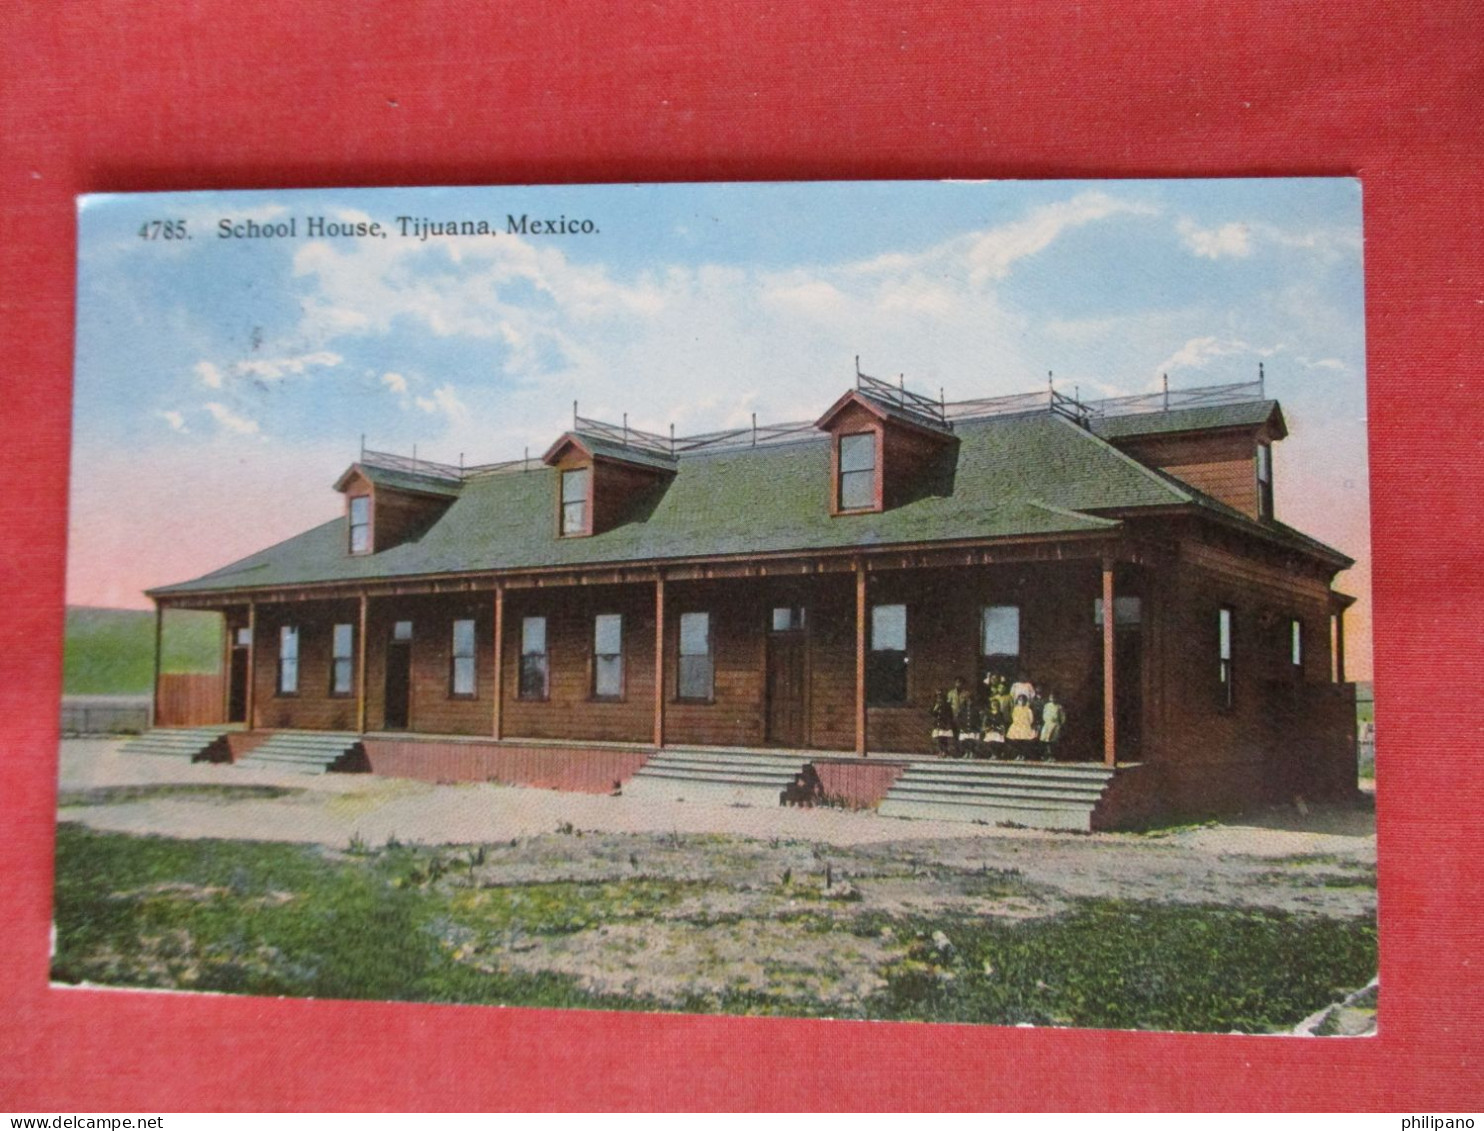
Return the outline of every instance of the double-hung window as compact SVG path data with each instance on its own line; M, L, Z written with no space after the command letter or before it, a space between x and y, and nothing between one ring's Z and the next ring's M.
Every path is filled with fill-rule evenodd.
M353 649L354 633L353 624L341 623L333 626L332 635L331 696L350 696L353 691Z
M1271 447L1267 444L1259 444L1256 449L1255 463L1258 498L1258 517L1264 519L1273 518L1273 484L1271 454Z
M519 698L529 700L544 700L548 697L549 685L548 678L547 621L545 617L524 617L522 621Z
M588 468L580 468L561 472L561 504L560 531L563 536L579 535L589 533L588 518L588 497L591 472Z
M867 703L876 706L905 704L908 691L907 608L904 604L874 605L871 610L870 645L867 667Z
M1218 654L1219 668L1218 702L1222 709L1230 709L1234 706L1233 657L1233 609L1223 605L1218 611Z
M475 619L455 619L452 624L450 679L450 694L455 697L472 698L476 696L477 690L476 674Z
M349 501L349 551L354 554L368 553L372 550L371 527L371 497L362 495L352 497Z
M984 606L981 611L981 677L993 673L1012 679L1017 675L1020 651L1020 608L1014 605Z
M677 688L677 698L688 700L711 701L714 695L714 665L710 627L710 614L706 612L682 613L679 620L679 634Z
M877 435L871 432L840 435L838 442L838 509L843 511L876 508Z
M299 630L297 626L284 625L280 627L280 635L278 665L278 694L285 696L298 695L299 673Z
M593 697L601 699L617 699L623 696L622 620L621 614L600 614L595 617L594 636Z

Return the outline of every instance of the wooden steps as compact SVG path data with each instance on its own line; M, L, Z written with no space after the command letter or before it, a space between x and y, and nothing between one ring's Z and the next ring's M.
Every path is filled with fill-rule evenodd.
M246 754L237 764L244 766L267 767L289 772L320 774L333 771L350 772L365 769L365 755L359 734L351 732L278 731Z
M913 762L888 792L878 808L883 816L980 822L990 824L1016 824L1028 827L1090 831L1094 811L1115 771L1095 764L945 761Z
M772 752L685 748L665 748L654 755L623 787L623 795L661 801L686 801L763 806L778 806L781 794L810 761L808 754L794 752Z
M239 727L200 727L196 728L154 728L120 746L120 753L176 757L191 761L230 761L225 737Z

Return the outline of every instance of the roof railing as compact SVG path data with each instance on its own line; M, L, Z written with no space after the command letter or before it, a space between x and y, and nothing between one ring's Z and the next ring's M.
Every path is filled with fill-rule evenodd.
M945 403L941 396L937 400L905 389L904 377L895 385L883 380L861 373L857 359L856 376L856 389L862 393L889 405L909 415L918 417L933 426L940 428L949 426Z
M465 477L466 469L461 467L418 458L402 456L394 453L363 449L360 462L379 468L432 478L459 482Z
M932 399L858 372L858 390L939 427L952 427L953 423L1004 415L1052 412L1085 427L1100 418L1245 403L1266 398L1264 380L1172 390L1166 386L1161 392L1088 400L1056 390L1049 382L1046 389L1035 392L949 402ZM684 436L664 435L635 428L626 422L616 424L573 414L574 430L622 447L673 458L680 455L822 439L812 420L759 426L754 415L751 425ZM388 469L444 480L461 481L477 476L541 467L539 459L526 458L462 467L364 449L361 462Z

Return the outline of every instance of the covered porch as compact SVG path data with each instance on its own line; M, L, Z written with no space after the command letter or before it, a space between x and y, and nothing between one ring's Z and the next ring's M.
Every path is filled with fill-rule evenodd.
M920 757L934 755L930 709L935 695L959 681L978 689L989 671L1032 681L1041 693L1055 692L1069 719L1056 760L1113 764L1140 760L1149 667L1146 640L1158 607L1148 556L1127 544L1067 539L996 547L925 548L906 551L459 579L258 593L191 599L190 607L217 607L226 627L216 718L194 717L175 719L156 681L159 723L241 722L249 731L295 729L534 742L614 743L659 750L677 746L785 749L857 757Z

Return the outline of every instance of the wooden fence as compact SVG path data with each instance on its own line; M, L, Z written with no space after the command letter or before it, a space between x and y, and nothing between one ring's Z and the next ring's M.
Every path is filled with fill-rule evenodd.
M224 715L224 686L221 674L165 673L160 678L159 698L155 722L156 726L205 726L222 722Z

